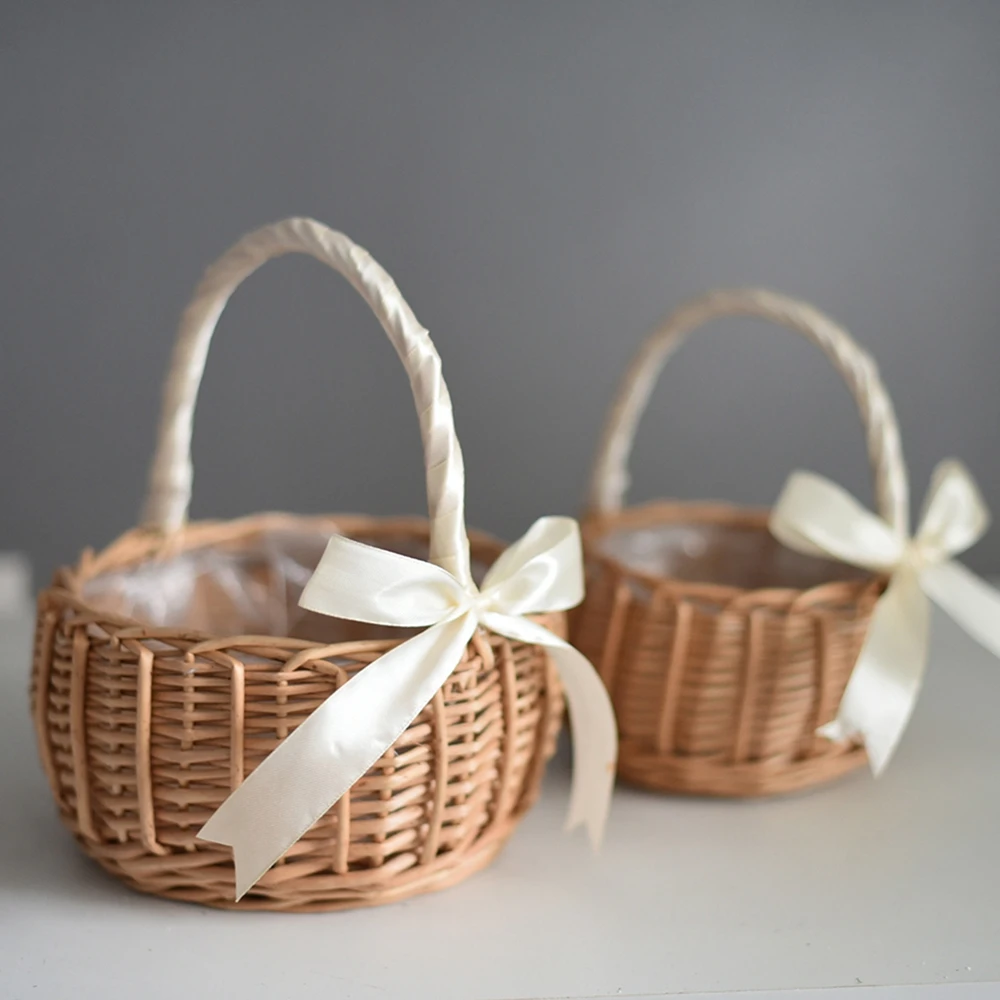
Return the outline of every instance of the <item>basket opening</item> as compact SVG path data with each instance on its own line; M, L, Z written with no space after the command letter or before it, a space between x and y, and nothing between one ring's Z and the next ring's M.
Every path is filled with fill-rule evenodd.
M331 536L339 531L363 542L425 560L429 550L427 529L381 527L377 521L365 519L365 524L304 523L300 526L266 527L210 544L185 547L170 557L136 562L105 570L80 582L80 597L96 609L132 619L143 625L191 630L217 635L268 635L297 638L324 643L403 637L412 631L341 620L301 609L297 603ZM472 537L473 575L480 581L501 548L483 537Z
M627 511L618 521L604 525L592 544L597 551L636 572L699 584L711 584L748 590L782 588L803 590L835 582L864 580L871 576L863 570L835 561L804 555L782 546L767 530L767 513L720 506L665 504Z

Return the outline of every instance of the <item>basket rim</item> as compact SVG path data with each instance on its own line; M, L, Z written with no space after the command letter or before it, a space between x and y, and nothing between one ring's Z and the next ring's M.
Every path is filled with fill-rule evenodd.
M353 640L330 644L309 639L275 635L226 634L176 626L153 626L138 619L96 607L82 596L82 587L90 580L108 570L135 567L199 548L240 540L265 531L293 527L336 528L339 534L390 535L408 533L429 540L430 522L425 516L387 516L356 514L298 514L271 511L252 514L235 519L191 521L171 537L145 527L131 528L98 552L85 548L75 564L57 568L51 584L38 594L40 616L52 598L97 622L113 625L119 639L153 640L161 639L182 645L188 655L208 655L235 647L268 655L268 650L299 650L336 649L343 652L382 651L398 645L403 639L394 638ZM487 532L468 529L471 549L493 561L505 550L505 543Z
M725 604L729 607L742 604L757 606L764 605L786 608L793 604L800 611L817 604L842 603L861 603L879 596L888 584L888 578L882 574L866 573L854 579L833 580L810 587L757 587L696 581L640 570L607 553L597 551L596 542L614 530L673 522L678 523L726 525L764 532L768 531L770 508L746 506L725 501L694 501L659 499L627 507L615 512L587 512L582 519L581 530L586 558L601 564L615 573L654 588L669 588L677 598L697 599Z

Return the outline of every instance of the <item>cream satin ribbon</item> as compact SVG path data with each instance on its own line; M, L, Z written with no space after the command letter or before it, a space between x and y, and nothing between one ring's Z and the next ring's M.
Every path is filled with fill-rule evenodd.
M865 641L845 691L836 719L818 731L833 741L862 736L873 773L878 775L887 765L912 714L928 660L929 597L953 617L971 636L1000 658L1000 593L951 558L968 548L984 534L989 522L989 511L968 471L958 461L945 461L935 469L919 530L911 539L899 533L831 481L812 473L796 472L790 478L773 511L769 528L780 542L803 553L827 557L890 576L888 587L877 603Z
M548 647L565 690L573 733L574 766L567 830L585 824L595 849L601 840L612 793L617 753L617 733L611 702L594 668L582 654L548 630L523 616L569 609L583 600L583 571L579 529L573 518L550 517L539 519L522 539L506 550L486 574L481 590L431 563L375 548L341 536L332 538L299 603L303 608L341 618L388 626L427 627L361 670L311 714L227 799L201 830L200 838L234 847L237 899L241 898L261 877L397 740L455 669L476 629L480 626L512 640Z

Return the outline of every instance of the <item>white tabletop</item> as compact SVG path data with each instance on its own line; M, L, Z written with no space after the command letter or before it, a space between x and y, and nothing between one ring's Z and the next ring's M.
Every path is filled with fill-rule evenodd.
M0 995L7 1000L131 1000L405 998L472 1000L506 998L658 997L680 993L724 994L758 990L757 1000L798 987L797 1000L983 1000L1000 996L1000 665L937 614L930 679L898 757L878 784L862 773L820 791L777 800L738 802L671 798L618 789L604 852L593 857L582 838L560 833L567 790L566 759L554 761L543 798L495 865L456 888L387 907L335 914L291 915L222 912L140 896L123 887L82 856L58 820L36 758L26 699L30 623L22 617L0 622Z

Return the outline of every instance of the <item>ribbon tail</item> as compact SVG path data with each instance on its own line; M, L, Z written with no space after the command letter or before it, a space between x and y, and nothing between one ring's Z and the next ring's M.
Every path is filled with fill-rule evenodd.
M894 574L886 591L877 604L871 620L868 634L848 683L835 720L819 729L818 734L834 740L843 740L859 735L863 738L872 772L877 776L883 771L894 752L910 718L918 696L926 666L928 650L929 603L915 571L904 567Z
M381 757L431 699L457 665L476 626L475 616L469 613L436 625L392 649L362 670L324 702L253 771L212 816L198 834L201 839L232 846L236 873L236 897L238 901L296 841Z
M1000 658L1000 592L956 561L949 561L926 568L921 575L921 584L926 594L955 620L965 631L996 656Z
M595 850L599 848L603 838L614 785L617 759L617 730L613 708L607 692L594 667L584 655L544 627L524 618L486 612L481 622L492 631L518 641L545 646L551 653L565 692L573 738L573 766L570 801L566 824L567 831L583 825Z
M584 825L592 846L597 851L603 840L615 779L617 760L617 729L613 709L605 687L590 661L571 645L561 642L549 647L566 694L573 740L573 766L570 802L565 828L568 832Z

